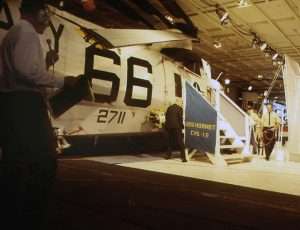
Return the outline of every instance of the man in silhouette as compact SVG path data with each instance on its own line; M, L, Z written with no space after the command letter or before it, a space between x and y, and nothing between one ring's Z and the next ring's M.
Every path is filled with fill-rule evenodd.
M187 162L187 159L185 155L185 147L183 137L183 132L184 126L183 121L183 117L182 100L178 99L177 99L175 103L174 103L168 107L165 116L166 117L165 128L167 133L168 139L168 152L166 158L166 159L170 159L172 154L172 151L179 150L181 155L181 158L183 162Z
M39 37L49 25L50 19L48 9L43 1L33 0L23 0L20 8L21 20L11 28L3 39L0 49L0 145L2 152L0 175L0 204L2 224L8 229L16 229L20 226L25 229L44 229L43 225L49 197L56 172L56 153L57 143L48 113L48 109L44 90L49 87L54 88L60 88L67 85L72 86L76 81L74 77L62 78L55 77L52 73L47 72L47 68L58 60L58 55L53 51L48 52L45 60Z

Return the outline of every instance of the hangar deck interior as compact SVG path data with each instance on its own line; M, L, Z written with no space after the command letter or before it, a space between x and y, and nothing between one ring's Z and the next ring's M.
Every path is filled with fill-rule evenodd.
M203 155L195 156L196 159L193 159L186 163L182 163L178 154L178 157L175 153L173 158L169 160L165 160L163 155L151 154L144 154L140 155L104 156L81 158L83 159L98 162L117 165L132 168L186 177L229 184L246 187L294 195L300 196L300 163L294 162L285 162L273 160L267 161L261 156L256 156L249 162L234 164L227 166L220 166L214 165Z
M252 163L237 164L226 167L215 167L203 159L194 160L187 163L182 163L176 158L169 160L162 159L163 155L150 155L146 154L134 156L112 156L73 158L63 158L59 160L58 175L54 199L52 203L49 228L56 229L186 229L299 229L300 208L299 189L299 178L300 168L298 163L281 163L274 161L267 162L261 159L257 159Z
M130 156L122 154L126 149L112 141L101 139L98 143L102 150L109 146L113 146L109 151L122 148L121 155L84 157L67 156L60 159L54 199L52 203L49 229L91 230L96 229L251 229L300 229L300 165L296 162L279 162L272 160L268 162L256 156L251 162L230 165L226 167L212 165L206 158L201 156L187 163L182 163L177 156L170 160L163 159L163 154L135 154L140 151L161 149L165 148L154 140L147 146L133 139L123 138L120 143L131 142ZM193 43L193 50L212 65L212 78L217 79L221 76L220 82L225 85L225 80L231 80L230 86L224 86L225 91L231 95L236 103L245 107L248 103L242 103L251 87L257 99L262 100L265 92L269 87L278 66L282 64L283 55L288 55L299 62L300 46L300 0L251 0L249 7L239 7L238 1L228 0L181 0L165 1L155 0L131 1L95 0L98 9L92 13L83 12L78 0L65 1L65 11L95 23L105 28L144 29L178 29L188 35L200 40ZM269 98L281 102L285 100L283 80L280 75ZM82 142L97 151L96 145L91 137L84 137ZM229 23L223 25L218 12L230 14ZM186 60L185 66L199 71L199 66ZM52 0L52 6L58 6L62 1ZM139 140L150 137L139 136Z

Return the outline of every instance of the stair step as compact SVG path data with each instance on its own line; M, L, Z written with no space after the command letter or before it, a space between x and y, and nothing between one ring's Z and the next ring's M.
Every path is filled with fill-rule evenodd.
M221 144L220 149L234 149L239 148L239 149L244 147L244 145L222 145Z
M251 162L252 159L245 157L240 157L242 158L237 158L229 159L231 158L227 159L224 159L228 165L237 164Z
M238 164L245 163L241 160L237 160L235 161L226 161L227 164L230 165Z
M236 138L232 136L228 136L220 135L220 138L223 139L234 139Z
M242 155L244 154L239 153L235 153L233 154L227 154L223 155L222 154L223 158L228 165L244 163L251 162L252 158L252 157Z
M243 156L242 154L237 153L235 154L224 154L222 155L224 159L224 160L229 161L233 161L240 160L242 161L244 157Z

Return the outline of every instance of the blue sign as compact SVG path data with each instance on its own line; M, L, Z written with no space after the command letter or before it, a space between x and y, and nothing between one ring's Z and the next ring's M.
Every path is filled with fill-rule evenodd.
M215 109L186 81L186 95L185 118L185 146L188 148L193 148L203 152L215 153L216 139L217 117L217 113Z

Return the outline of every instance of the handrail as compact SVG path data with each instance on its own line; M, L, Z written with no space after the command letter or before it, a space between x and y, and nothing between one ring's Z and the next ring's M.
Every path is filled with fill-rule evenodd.
M248 117L248 114L244 111L237 105L236 105L234 101L227 96L224 92L220 91L219 93L228 101L229 101L231 105L232 105L241 113L246 117Z
M193 75L197 76L196 77L202 78L204 77L192 71L186 67L184 66L181 67L181 68L186 71Z
M179 62L173 63L175 66L183 70L184 70L189 73L199 78L204 78L200 73L200 75L196 73L189 69L181 63ZM169 57L165 55L163 55L162 59L168 60L172 62L175 61Z

